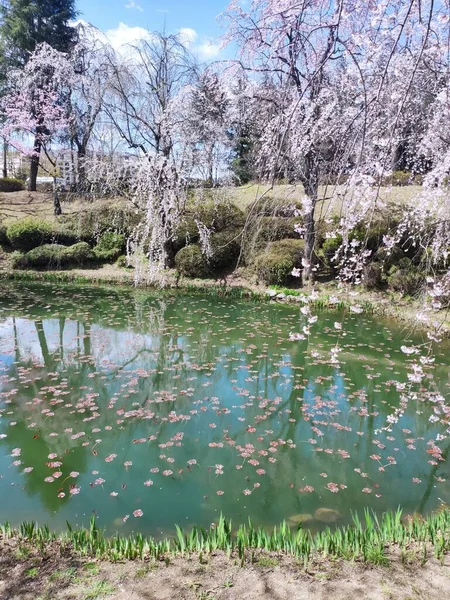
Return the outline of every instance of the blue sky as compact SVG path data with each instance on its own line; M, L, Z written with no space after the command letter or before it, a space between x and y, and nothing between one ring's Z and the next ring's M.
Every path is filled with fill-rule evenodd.
M183 30L192 48L202 60L210 60L221 58L219 38L222 32L216 18L219 13L225 10L228 4L228 0L78 0L77 7L81 13L80 18L91 23L98 28L107 33L114 45L135 41L144 30L162 30L165 26L167 33L174 33Z

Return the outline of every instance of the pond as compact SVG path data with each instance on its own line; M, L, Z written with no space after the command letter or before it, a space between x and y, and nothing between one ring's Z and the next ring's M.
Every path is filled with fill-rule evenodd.
M4 282L0 283L0 523L35 519L60 531L68 520L73 525L86 525L93 513L108 533L137 531L158 536L172 535L175 526L210 525L222 513L236 525L251 518L254 523L272 527L284 519L316 529L330 523L347 523L353 512L369 506L379 513L400 506L408 513L427 513L450 501L449 443L443 435L448 424L429 397L449 393L449 345L434 347L435 362L425 367L426 376L421 383L407 382L414 355L405 354L400 347L426 342L424 334L411 334L394 323L351 312L319 312L308 338L292 341L289 333L301 331L307 320L298 307L178 293L156 293L142 290ZM389 416L400 406L403 386L413 392L399 421L389 426ZM338 344L341 350L335 360L332 351Z

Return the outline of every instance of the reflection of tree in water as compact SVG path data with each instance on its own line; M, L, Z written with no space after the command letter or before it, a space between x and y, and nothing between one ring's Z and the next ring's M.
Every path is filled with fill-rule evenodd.
M156 465L159 451L142 445L140 460L134 452L133 438L155 436L163 443L181 429L185 432L184 448L176 455L201 456L204 468L221 461L233 470L240 459L234 447L225 447L219 458L206 444L225 440L224 431L235 444L255 443L256 436L267 427L273 431L269 436L264 434L260 447L266 448L270 440L292 440L299 445L296 450L279 446L277 467L266 466L278 475L251 501L262 506L262 514L277 514L275 509L281 502L279 485L291 481L295 488L301 486L305 472L329 468L331 459L314 451L306 440L317 437L312 428L318 420L324 420L327 446L333 450L355 444L355 460L366 459L373 450L373 431L381 425L399 397L391 394L389 403L381 404L374 380L367 379L361 359L350 354L338 369L312 358L309 345L321 346L324 354L334 340L326 331L316 330L311 341L292 343L286 339L286 320L282 311L270 306L234 305L230 302L216 303L213 314L209 303L193 298L188 310L182 298L166 295L155 297L142 292L89 291L81 296L68 290L54 298L48 296L50 287L30 291L32 303L19 309L10 304L10 311L32 319L42 357L42 365L20 355L18 326L13 317L14 355L17 362L9 367L9 376L18 378L20 389L10 403L17 426L8 428L8 437L1 443L22 448L22 466L33 466L34 470L26 476L26 490L31 495L39 494L47 508L56 511L67 499L58 499L55 491L70 471L87 472L94 448L102 460L120 444L120 460L151 461ZM315 397L339 402L339 421L364 433L361 438L339 433L329 427L332 418L328 409L320 417L316 415ZM218 429L199 433L197 416L183 424L171 423L167 417L170 411L188 414L197 401ZM242 483L251 487L256 479L254 471L245 464L243 476L227 478L227 494L242 495ZM273 404L276 398L281 399L267 421L257 425L258 434L248 434L247 429L264 410L257 407L261 398ZM63 458L62 477L53 484L44 484L43 480L53 472L45 465L52 452ZM51 387L70 392L62 404L50 405L53 397L44 387ZM76 350L68 352L64 336L70 327L76 327ZM58 342L53 350L46 333L47 320L53 318ZM77 403L87 394L95 395L95 403L83 413L78 412ZM118 425L116 411L136 408L143 417L124 418ZM368 334L364 331L355 331L347 349L363 344ZM368 415L363 417L350 409L362 406L361 398L350 392L362 390ZM80 442L63 433L66 428L88 432ZM122 480L123 466L119 464L109 480L118 487ZM364 348L364 361L379 360L377 350ZM119 347L111 359L108 354L112 332ZM199 490L203 483L199 471L189 474ZM47 406L56 414L50 418L40 411ZM305 501L298 496L296 507L300 513ZM126 332L133 332L133 342L126 345ZM221 486L212 472L210 486ZM114 431L106 436L103 428L112 425ZM312 415L309 420L303 419L302 408ZM211 387L219 397L217 403L212 400ZM33 408L34 398L42 398L42 403ZM26 427L32 420L37 424L32 430ZM95 415L95 419L84 424L83 419ZM25 376L19 368L32 369ZM422 419L423 432L430 426ZM14 383L6 385L5 390L18 386ZM245 389L249 396L241 395L239 389ZM100 433L88 433L99 427ZM84 439L90 445L80 446ZM95 438L103 439L95 446Z

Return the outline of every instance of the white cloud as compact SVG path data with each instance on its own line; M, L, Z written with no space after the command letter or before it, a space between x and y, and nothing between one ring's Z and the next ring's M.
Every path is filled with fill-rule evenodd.
M111 29L106 31L105 34L114 49L117 50L121 49L125 44L133 44L142 39L151 40L151 33L146 29L138 26L132 27L120 22L117 28Z
M186 47L191 48L196 41L198 37L197 33L194 29L186 27L187 28L183 28L179 29L179 36L181 41Z
M138 4L133 0L129 0L129 3L125 5L125 8L131 9L135 9L141 12L143 12L144 9Z
M207 41L197 45L196 49L200 57L206 60L211 59L217 57L221 50L221 43L216 43L212 41Z

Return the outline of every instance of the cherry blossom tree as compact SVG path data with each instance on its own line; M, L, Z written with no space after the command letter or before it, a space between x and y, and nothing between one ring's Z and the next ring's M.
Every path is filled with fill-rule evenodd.
M315 213L319 199L319 184L325 175L344 173L350 177L344 195L346 214L350 219L347 229L371 212L378 196L372 185L384 174L389 173L405 152L405 147L418 148L417 129L410 126L418 112L421 122L426 122L426 106L430 105L441 82L437 71L438 64L445 64L444 53L448 36L448 3L420 2L413 0L388 0L362 3L346 0L254 0L248 9L239 1L232 2L222 17L228 28L225 40L239 45L238 64L256 79L269 76L283 91L280 109L268 123L260 145L259 160L266 170L266 177L274 182L281 173L288 172L290 179L303 183L304 193L305 279L311 279L314 267Z
M41 151L50 157L50 145L67 132L69 124L68 111L68 99L74 78L73 66L66 55L51 48L48 44L44 43L36 49L23 70L15 70L10 75L10 91L2 100L2 109L5 119L1 135L6 138L11 145L30 158L30 190L36 190L36 180L40 163Z

